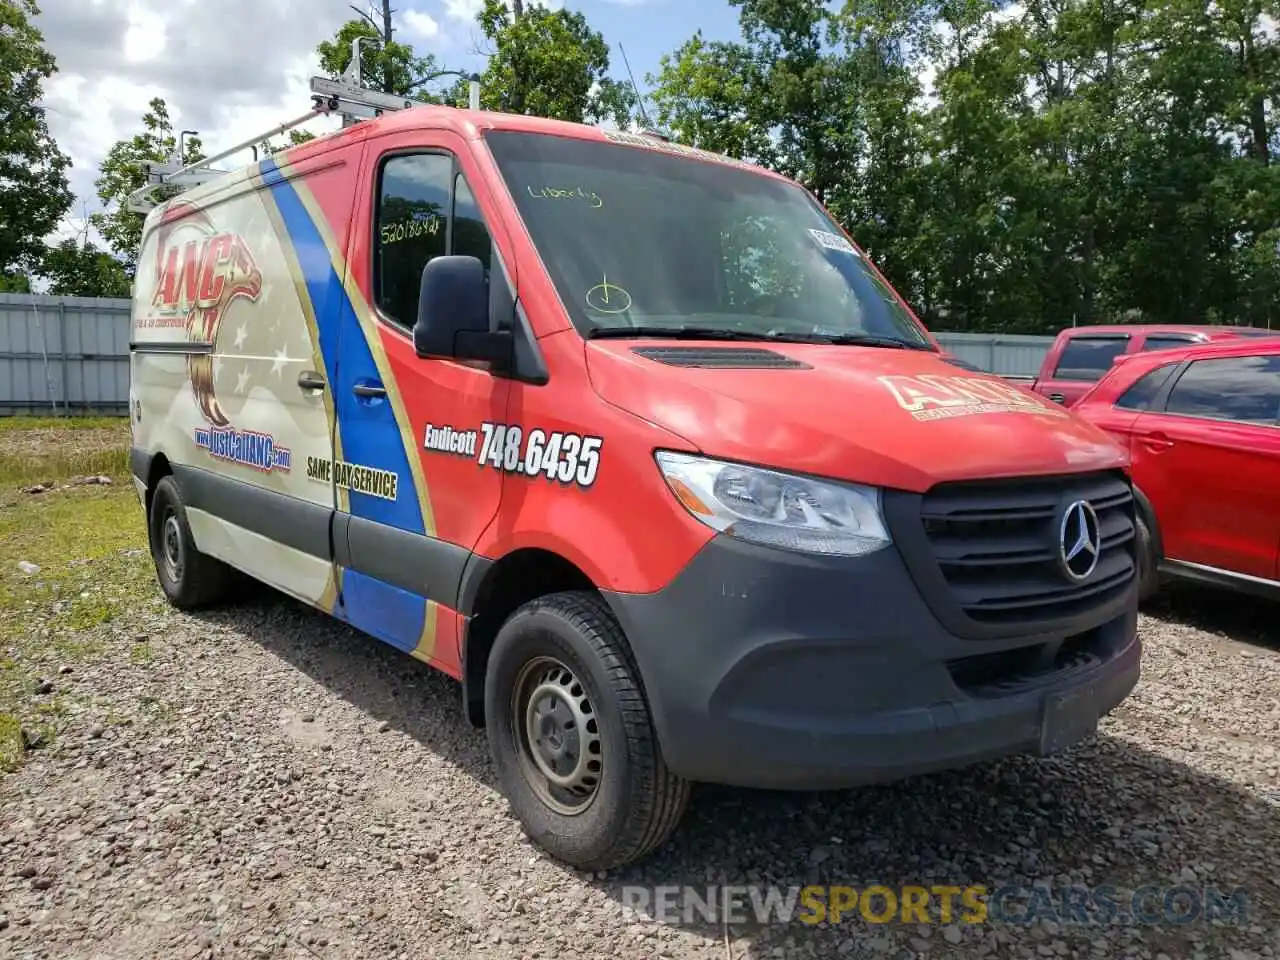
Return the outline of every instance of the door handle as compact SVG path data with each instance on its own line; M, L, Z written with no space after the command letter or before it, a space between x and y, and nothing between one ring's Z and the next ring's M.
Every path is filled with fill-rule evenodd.
M297 377L297 383L300 388L306 390L324 390L326 386L326 381L322 376L313 371L305 371Z
M363 383L354 385L352 389L354 394L358 397L367 398L382 398L386 396L386 389L382 385L374 383Z
M1061 404L1065 404L1065 396L1060 393L1049 393L1049 399L1054 402Z
M1174 444L1167 436L1158 432L1140 437L1140 442L1149 450L1154 453L1158 453L1166 451L1172 448Z

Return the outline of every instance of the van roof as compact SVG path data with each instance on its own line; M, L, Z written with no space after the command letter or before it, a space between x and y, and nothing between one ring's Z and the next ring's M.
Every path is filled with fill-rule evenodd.
M473 141L481 139L486 131L495 130L542 134L588 141L606 142L738 167L759 175L791 183L796 182L765 167L717 153L673 143L657 134L631 132L572 122L492 111L465 109L442 105L425 104L405 109L395 110L278 151L274 158L290 163L374 136L417 130L444 130ZM206 201L225 190L235 188L256 172L260 160L222 171L216 178L188 188L178 195L188 203ZM171 200L157 204L146 217L150 223L166 219L173 204Z
M394 111L291 148L288 153L318 142L331 142L332 138L360 130L365 137L387 133L417 130L446 130L470 140L480 139L489 130L541 134L592 141L617 143L741 167L773 178L791 180L767 168L718 153L674 143L655 133L636 133L581 123L493 111L464 109L449 106L425 104L419 107Z

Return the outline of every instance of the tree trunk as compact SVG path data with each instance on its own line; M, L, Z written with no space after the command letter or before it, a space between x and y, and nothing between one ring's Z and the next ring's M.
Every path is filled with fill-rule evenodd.
M512 67L515 74L513 88L511 92L511 103L512 113L523 114L525 110L526 98L525 94L526 82L522 51L518 46L512 58ZM524 0L511 0L513 25L519 22L524 13Z
M393 35L391 0L382 0L383 44L385 50L392 41ZM389 57L384 57L383 64L383 91L387 93L394 92L392 61Z
M1267 121L1265 93L1257 92L1249 96L1249 119L1253 143L1253 153L1256 160L1263 165L1269 164L1270 156L1269 146L1270 134ZM1256 89L1260 82L1262 70L1260 66L1251 31L1247 31L1245 39L1246 75L1251 85Z

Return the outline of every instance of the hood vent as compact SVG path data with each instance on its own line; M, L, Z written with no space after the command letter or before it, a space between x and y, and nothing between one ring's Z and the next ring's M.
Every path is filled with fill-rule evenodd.
M811 369L810 365L768 349L735 347L715 348L693 347L636 347L633 352L645 358L672 366L729 369Z

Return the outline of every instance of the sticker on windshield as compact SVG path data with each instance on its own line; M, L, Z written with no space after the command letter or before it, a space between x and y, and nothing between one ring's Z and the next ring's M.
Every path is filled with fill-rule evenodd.
M808 233L823 247L857 256L859 255L857 249L845 238L834 233L811 228Z

